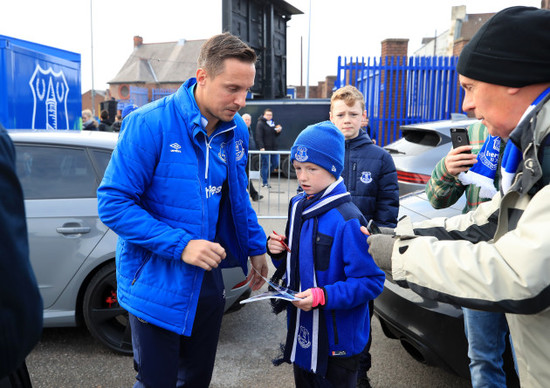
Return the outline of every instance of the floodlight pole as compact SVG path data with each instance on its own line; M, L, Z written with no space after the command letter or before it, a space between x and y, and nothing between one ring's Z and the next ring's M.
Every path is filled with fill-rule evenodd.
M309 13L308 34L308 47L307 58L306 81L305 94L305 98L308 99L309 97L309 84L310 62L310 50L311 42L310 44L311 38L311 7L312 9L311 3L312 5L311 0L309 2Z
M91 82L92 80L91 87L91 99L92 111L92 115L95 116L95 100L94 77L94 60L93 51L94 53L93 46L93 0L90 0L90 19L91 41Z

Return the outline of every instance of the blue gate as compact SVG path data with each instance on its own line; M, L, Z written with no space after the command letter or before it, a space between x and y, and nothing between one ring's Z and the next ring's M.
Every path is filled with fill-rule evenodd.
M456 65L458 57L408 57L390 56L378 58L356 59L344 57L338 57L338 74L335 83L335 89L348 84L355 86L364 94L367 112L371 126L378 129L378 144L382 146L394 141L401 137L399 129L400 125L437 120L450 119L452 113L459 112L463 113L462 108L463 92L459 86Z

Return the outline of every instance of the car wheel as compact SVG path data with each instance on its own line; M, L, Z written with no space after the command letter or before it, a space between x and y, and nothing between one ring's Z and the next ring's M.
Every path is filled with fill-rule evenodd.
M296 179L297 177L296 172L294 167L290 162L290 157L289 155L285 155L280 157L282 158L281 162L281 173L285 178ZM290 177L289 174L289 164L290 166Z
M131 334L127 311L120 307L118 303L116 290L117 290L115 267L115 263L110 263L98 271L91 280L85 292L83 302L83 314L86 325L93 337L112 350L118 353L131 356L132 352Z

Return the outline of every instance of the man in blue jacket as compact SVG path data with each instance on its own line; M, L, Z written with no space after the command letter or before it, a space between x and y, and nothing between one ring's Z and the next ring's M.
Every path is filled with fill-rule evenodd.
M99 213L103 222L118 234L117 261L118 302L129 312L137 378L136 387L208 387L212 374L224 305L224 288L220 267L240 265L246 273L248 256L253 268L249 275L253 291L260 288L267 273L265 257L265 235L251 206L247 191L246 167L248 146L248 129L237 112L244 106L247 92L254 82L256 56L253 50L233 35L226 33L211 37L201 48L196 77L188 80L172 95L140 108L124 119L119 140L98 192Z

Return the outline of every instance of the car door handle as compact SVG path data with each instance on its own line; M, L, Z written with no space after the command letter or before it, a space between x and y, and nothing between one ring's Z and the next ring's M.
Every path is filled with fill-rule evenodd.
M81 226L77 227L60 227L56 228L56 232L63 234L80 234L89 233L91 229L90 227L84 227Z

